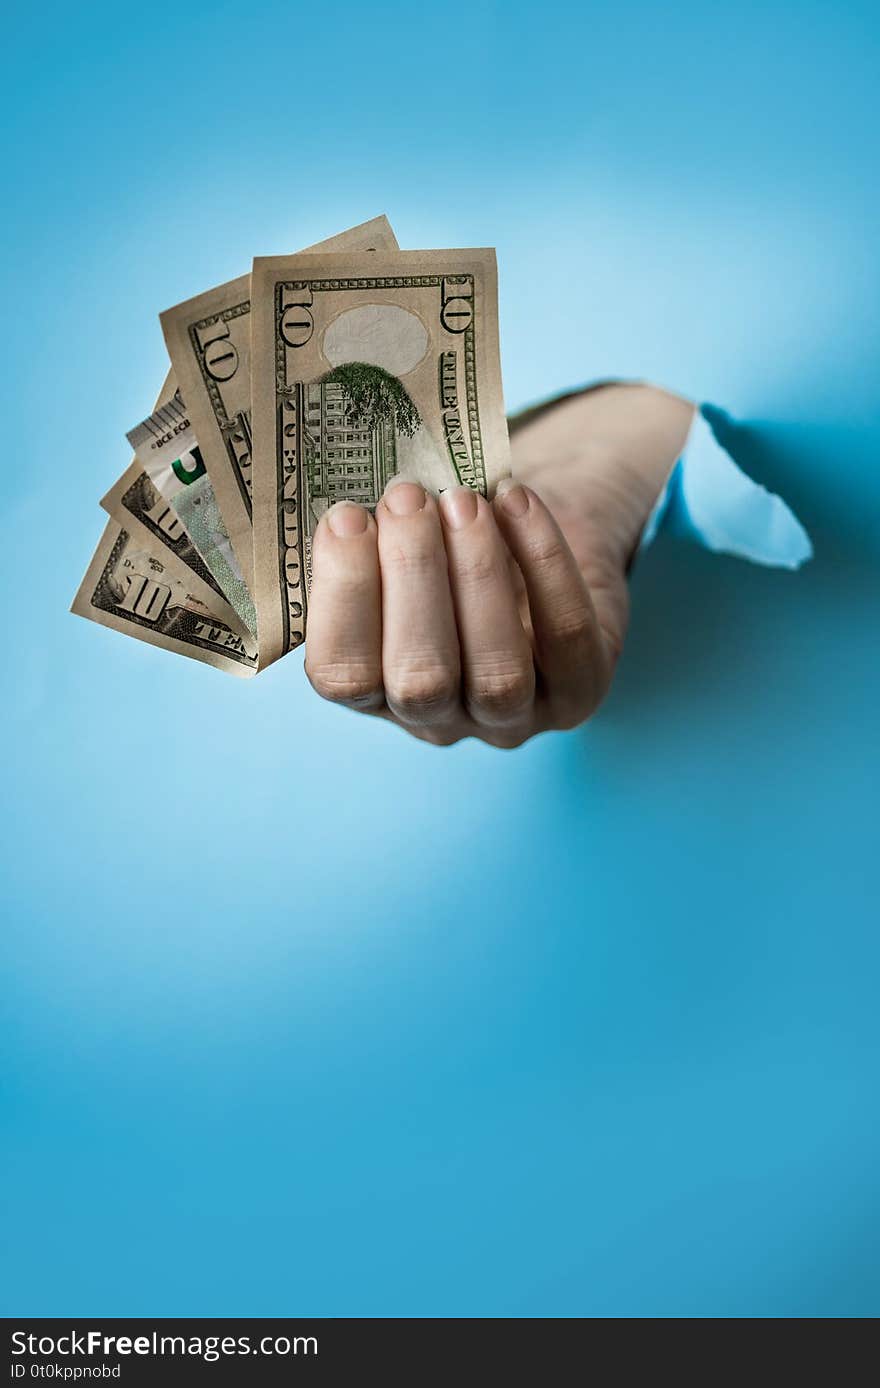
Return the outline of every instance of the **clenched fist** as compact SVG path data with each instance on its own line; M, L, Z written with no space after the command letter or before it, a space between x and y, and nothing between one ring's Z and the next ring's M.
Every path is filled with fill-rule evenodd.
M647 386L608 386L565 399L527 420L512 433L513 477L501 483L492 503L465 486L443 492L438 502L415 482L393 480L372 514L354 503L338 502L322 519L313 538L313 573L307 633L306 671L317 692L329 700L394 721L416 737L443 746L473 735L496 747L512 748L544 730L571 728L591 716L608 690L625 635L628 611L626 571L645 521L684 442L694 411L688 403Z

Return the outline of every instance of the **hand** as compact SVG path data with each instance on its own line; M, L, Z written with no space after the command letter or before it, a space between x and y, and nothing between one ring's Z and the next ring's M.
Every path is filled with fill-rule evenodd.
M589 429L609 411L607 398L598 414L593 396L642 391L678 406L677 425L690 424L691 407L646 387L613 387L561 403L514 436L514 478L502 483L492 504L465 486L448 490L437 501L415 482L393 481L372 515L353 503L339 502L319 522L313 541L306 671L317 692L332 701L392 720L418 738L443 746L473 735L497 747L515 748L540 731L573 727L592 715L607 691L624 641L628 611L625 568L656 496L683 440L669 424L669 409L636 407L636 432L654 429L654 447L634 436L633 401L618 399L612 442L626 441L629 459L615 463L606 433Z

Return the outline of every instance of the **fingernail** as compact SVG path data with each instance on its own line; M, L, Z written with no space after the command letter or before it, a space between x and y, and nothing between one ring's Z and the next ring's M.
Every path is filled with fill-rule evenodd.
M478 509L478 501L476 493L468 486L457 486L444 491L441 495L440 501L447 524L453 529L461 529L469 524L476 518Z
M505 478L497 485L496 496L500 505L512 518L518 518L525 514L529 507L529 495L523 486L511 478Z
M425 489L418 484L407 481L392 482L386 488L383 499L386 506L393 514L400 516L413 515L424 508L426 501Z
M326 520L333 534L341 538L353 537L364 533L367 527L368 519L366 510L356 503L349 501L342 501L334 504L326 513Z

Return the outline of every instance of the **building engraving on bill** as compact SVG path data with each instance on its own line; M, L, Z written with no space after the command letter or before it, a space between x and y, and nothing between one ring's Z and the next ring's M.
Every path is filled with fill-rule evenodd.
M374 509L390 478L397 472L396 428L393 415L377 419L372 428L353 412L345 389L340 382L321 381L306 385L304 393L304 430L303 447L309 503L308 512L308 529L310 534L323 513L337 501L350 500Z

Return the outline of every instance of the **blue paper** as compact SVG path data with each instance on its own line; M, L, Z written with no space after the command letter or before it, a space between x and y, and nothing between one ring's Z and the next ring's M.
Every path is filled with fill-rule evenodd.
M715 552L731 554L763 565L796 569L813 556L812 543L803 527L785 501L748 477L719 443L702 408L696 415L686 446L650 516L643 533L640 550L647 548L661 529L691 539Z

